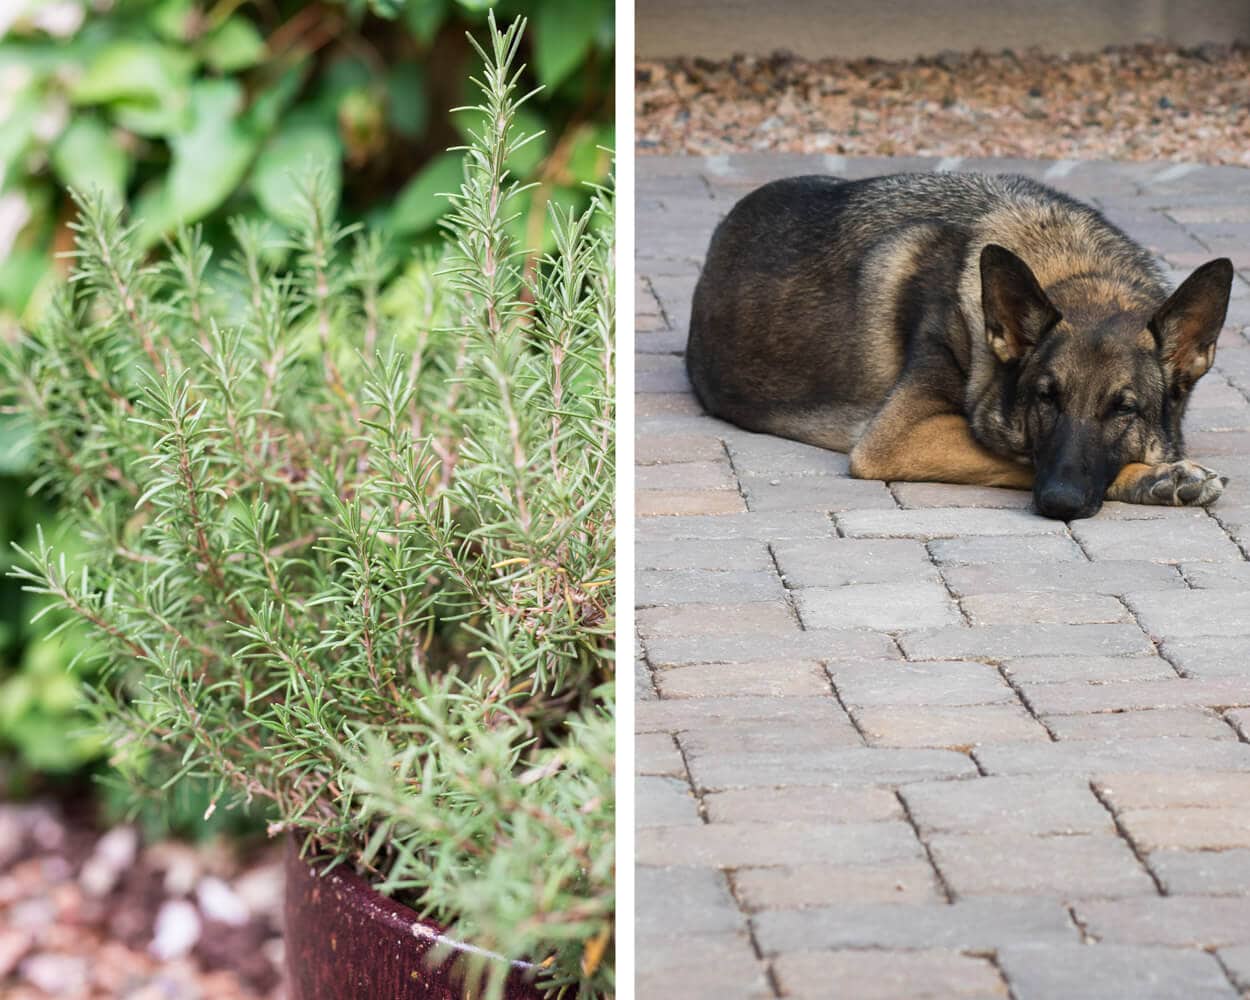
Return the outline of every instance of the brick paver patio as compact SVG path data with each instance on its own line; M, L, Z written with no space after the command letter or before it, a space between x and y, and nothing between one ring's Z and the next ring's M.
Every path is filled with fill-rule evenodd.
M1019 1000L1188 1000L1250 996L1250 338L1250 170L1169 165L842 159L838 157L745 156L713 159L641 158L638 165L637 502L638 995L641 999L797 996L856 1000L1009 997ZM1027 493L966 487L851 481L845 456L743 431L703 415L687 388L682 362L691 293L712 227L738 197L769 178L816 171L848 177L933 168L1026 172L1092 202L1163 258L1177 279L1211 256L1230 255L1240 271L1214 370L1199 384L1187 426L1191 455L1233 479L1220 504L1206 511L1106 505L1098 517L1068 526L1032 515Z

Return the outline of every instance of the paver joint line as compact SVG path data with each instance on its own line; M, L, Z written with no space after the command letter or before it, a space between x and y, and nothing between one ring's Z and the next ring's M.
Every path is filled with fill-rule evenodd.
M1250 257L1231 245L1250 237L1244 214L1250 171L1069 161L1051 164L730 155L713 162L661 156L640 161L638 175L639 600L639 758L648 781L639 791L649 885L676 889L638 895L642 926L679 928L639 952L640 981L655 982L696 955L717 972L717 993L759 996L808 995L864 963L906 964L910 982L949 983L951 995L1007 995L1015 1000L1068 995L1074 982L1104 995L1123 982L1196 983L1203 998L1250 990L1250 845L1242 803L1250 800L1250 709L1237 687L1250 688L1250 470L1250 383ZM1006 169L1034 174L1096 206L1156 255L1174 286L1201 261L1197 252L1233 256L1238 276L1212 370L1197 384L1186 420L1193 458L1234 476L1219 504L1201 511L1107 504L1096 518L1068 524L1037 519L1025 494L971 487L850 480L846 456L733 427L704 415L688 389L681 360L694 287L711 230L738 197L773 178L825 169L855 177L901 169Z

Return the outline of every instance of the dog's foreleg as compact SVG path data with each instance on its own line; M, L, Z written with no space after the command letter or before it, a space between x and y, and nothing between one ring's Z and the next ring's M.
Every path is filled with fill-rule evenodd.
M1033 486L1034 472L1032 467L990 451L974 440L966 416L949 412L948 405L916 391L896 390L875 416L850 454L850 472L855 478L904 481L922 481L1028 489Z
M1123 468L1106 492L1106 499L1138 504L1181 506L1193 505L1204 506L1218 499L1229 479L1188 460L1181 460L1177 462L1154 465L1131 463Z

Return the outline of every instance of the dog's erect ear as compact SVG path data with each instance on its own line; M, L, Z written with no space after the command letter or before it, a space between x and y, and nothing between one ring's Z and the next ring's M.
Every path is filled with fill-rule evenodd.
M1202 265L1191 274L1159 309L1149 323L1169 384L1189 386L1208 371L1213 362L1216 344L1226 316L1234 270L1229 258L1220 258Z
M983 310L988 344L1000 361L1009 362L1018 360L1034 346L1062 317L1048 299L1031 270L1017 255L999 245L987 244L981 252L980 265Z

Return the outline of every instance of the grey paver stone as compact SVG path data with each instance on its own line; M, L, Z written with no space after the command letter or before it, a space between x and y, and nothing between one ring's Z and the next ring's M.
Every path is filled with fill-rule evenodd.
M1133 768L1111 775L1097 777L1094 782L1100 793L1108 799L1116 810L1146 809L1176 807L1200 807L1224 804L1235 804L1250 800L1250 775L1242 770L1221 772L1210 768L1197 769L1190 775L1164 770L1155 771Z
M1226 723L1234 728L1240 739L1246 742L1250 742L1250 710L1244 709L1235 709L1222 713Z
M837 515L838 524L848 537L911 537L925 539L982 535L1019 535L1064 534L1064 524L1025 511L965 508L928 508L907 510L873 510L851 511Z
M1177 849L1220 851L1235 848L1250 848L1250 806L1224 803L1217 806L1211 803L1203 806L1175 806L1117 811L1120 821L1138 848L1149 851Z
M1142 560L1174 563L1182 561L1242 560L1242 554L1214 520L1208 517L1143 521L1087 520L1073 522L1071 530L1073 535L1093 560Z
M1014 693L994 667L979 662L934 660L923 662L874 662L852 661L829 664L828 670L840 697L847 706L959 706L1015 702Z
M1026 624L988 626L973 628L955 626L903 634L899 639L905 654L914 659L949 658L986 658L999 659L1039 654L1083 656L1100 655L1130 655L1153 652L1153 647L1137 627L1127 624Z
M1250 946L1238 946L1220 949L1217 953L1221 962L1228 971L1230 977L1240 990L1246 991L1250 989Z
M1187 676L1198 678L1237 677L1250 680L1250 658L1247 654L1247 644L1244 636L1214 636L1208 637L1165 638L1160 644L1160 651Z
M776 511L826 511L830 512L877 508L894 510L898 507L884 483L833 476L743 476L740 481L750 510L763 512Z
M1250 898L1236 898L1201 896L1170 896L1138 899L1082 902L1075 904L1076 913L1090 935L1110 944L1161 945L1174 948L1207 948L1250 943Z
M1182 738L1121 739L1113 742L1068 741L1049 744L984 745L971 751L987 774L1012 775L1054 773L1091 775L1147 769L1187 772L1207 770L1250 770L1250 745L1228 741Z
M691 490L665 489L639 489L635 495L635 510L639 517L676 517L682 515L732 515L746 510L745 502L735 490L725 489Z
M637 778L634 787L635 819L636 826L662 826L695 825L701 823L697 802L684 779L645 775Z
M773 965L776 978L787 996L841 996L858 1000L998 1000L1008 997L1007 987L995 966L987 958L961 954L957 951L879 952L853 951L803 951L780 955Z
M692 755L690 765L697 787L709 790L762 786L843 785L881 784L935 778L973 777L978 771L969 757L956 751L939 749L850 748L815 752L718 753L705 756Z
M964 749L988 742L1048 741L1047 731L1026 711L1016 704L989 704L953 707L939 706L893 706L853 709L855 721L870 745L886 747L940 747Z
M807 629L867 628L886 631L926 628L958 623L963 620L945 588L938 582L853 584L831 588L809 588L796 592L796 601L801 619Z
M694 699L667 699L636 706L635 724L638 732L678 733L690 730L719 729L743 726L770 726L784 732L800 728L823 729L837 727L849 721L840 706L826 691L821 696L776 698L768 697L714 697L707 695Z
M1250 590L1230 591L1206 591L1126 593L1125 600L1144 628L1154 637L1230 636L1250 636Z
M905 785L900 793L906 802L911 816L923 834L944 833L988 834L1006 837L1009 843L1022 835L1047 836L1115 833L1111 817L1092 792L1086 780L1049 775L1042 777L987 777L961 782L922 782Z
M724 875L712 869L685 867L640 867L635 872L635 892L638 899L666 899L669 905L661 909L640 906L634 930L640 940L660 939L671 935L733 933L745 930L745 920L736 905Z
M641 466L662 465L669 469L674 463L701 462L717 462L725 456L724 446L720 438L713 434L682 434L678 435L639 435L634 439L635 463Z
M746 1000L760 1000L774 996L767 979L765 966L757 959L748 933L744 930L735 934L725 933L714 935L674 935L669 933L651 940L639 939L643 960L638 963L634 986L635 997L680 997L684 1000L724 1000L726 996L742 997Z
M1073 715L1052 715L1045 718L1046 727L1060 740L1110 740L1157 737L1184 737L1218 739L1236 739L1236 733L1214 712L1196 708L1183 708Z
M726 633L685 636L655 631L647 641L648 661L655 667L677 666L705 662L738 661L775 657L794 657L827 660L856 659L901 659L897 647L889 637L869 630L800 631L796 628L792 631L780 634L766 630L736 633L727 629Z
M785 592L777 575L770 571L716 571L691 569L687 570L640 571L635 574L635 590L637 606L642 607L696 603L778 601L785 601Z
M899 903L847 904L800 910L766 911L755 916L756 937L765 955L788 951L799 941L806 948L833 949L841 948L993 950L1015 943L1077 941L1077 931L1064 906L1054 899L1018 897L1009 898L977 897L946 904L905 904Z
M688 571L699 570L749 572L774 572L775 568L766 543L752 539L738 540L709 540L678 539L661 542L638 543L635 547L635 571L658 570L675 570Z
M962 597L980 594L1013 593L1023 591L1060 591L1068 593L1088 593L1120 595L1130 591L1153 590L1184 590L1185 584L1178 570L1170 565L1140 561L1125 561L1093 563L1070 561L1044 561L1040 562L995 563L944 568L943 575L953 592Z
M793 476L825 476L846 475L849 465L848 455L803 444L799 442L769 435L756 434L725 424L724 437L735 467L742 476L782 474Z
M1250 849L1216 850L1166 850L1149 855L1148 864L1170 895L1211 895L1250 896Z
M960 898L972 896L1050 896L1068 899L1078 896L1087 898L1155 895L1158 890L1127 844L1115 834L1063 836L1010 836L960 833L932 835L927 842L935 861L948 886Z
M739 789L708 793L704 800L709 821L730 823L792 821L820 823L861 823L904 818L896 794L886 789L874 787L784 787Z
M707 696L759 696L776 697L818 695L828 690L827 678L819 664L808 661L794 660L790 661L702 664L658 670L655 674L655 683L663 698L701 698Z
M1179 567L1192 588L1199 589L1250 591L1250 562L1189 563L1184 561Z
M891 490L903 508L908 509L951 507L972 508L995 508L1029 510L1032 505L1031 491L937 483L909 482L892 483Z
M640 521L636 528L635 539L640 542L663 541L674 539L755 539L766 541L789 539L809 539L834 537L835 527L826 515L818 512L740 512L713 516L687 516L667 518L650 518Z
M988 563L1023 563L1060 561L1071 562L1086 562L1086 556L1068 535L1050 535L957 537L935 539L927 543L929 551L936 562L943 565L962 565Z
M761 602L688 604L677 607L644 608L637 613L636 624L639 634L646 638L676 635L689 636L722 636L735 633L778 633L784 635L799 629L788 606L782 601Z
M1080 680L1095 682L1170 679L1177 676L1170 662L1158 656L1123 656L1109 657L1068 655L1064 656L1031 656L1007 659L1002 662L1002 667L1014 684L1059 683Z
M655 775L684 778L686 771L685 764L671 734L664 732L642 733L635 736L635 767L640 775Z
M1022 591L1002 594L976 594L961 599L961 606L970 623L975 626L986 625L1034 623L1045 624L1074 624L1109 623L1131 621L1131 617L1121 602L1109 595L1055 591L1027 592Z
M923 851L910 826L903 821L859 824L789 823L721 823L690 826L642 828L636 832L636 860L639 865L685 865L731 869L792 863L858 864L923 859Z
M652 682L650 670L645 661L640 659L635 659L634 674L634 699L640 701L653 700L658 697Z
M885 863L836 865L808 864L740 869L733 875L738 895L747 911L796 908L825 905L834 900L851 903L880 902L916 903L943 902L945 898L928 861L922 858Z
M848 717L843 716L830 724L789 728L771 723L750 723L736 722L724 725L695 728L679 735L680 744L689 752L704 754L719 752L772 752L803 749L829 749L838 747L861 746L863 742L858 732Z
M771 547L788 588L796 589L811 587L838 587L848 584L915 582L938 579L922 543L913 539L855 539L829 538L821 541L778 542Z
M737 482L727 458L723 454L719 460L682 462L677 464L644 466L635 470L635 488L640 491L652 490L667 491L737 490Z
M1043 684L1021 684L1023 693L1034 711L1043 715L1123 711L1198 706L1234 706L1250 704L1250 687L1234 679L1200 680L1174 677L1157 680L1093 683L1078 681Z
M1015 1000L1127 1000L1190 1000L1236 1000L1237 996L1213 956L1198 951L1176 951L1107 944L1089 945L1068 944L1039 946L1022 945L1005 947L998 954L998 962L1010 982Z
M700 423L706 424L710 429L718 423L706 417L702 408L693 395L687 392L676 393L670 392L636 392L634 396L635 404L635 412L639 417L677 415L698 417Z

